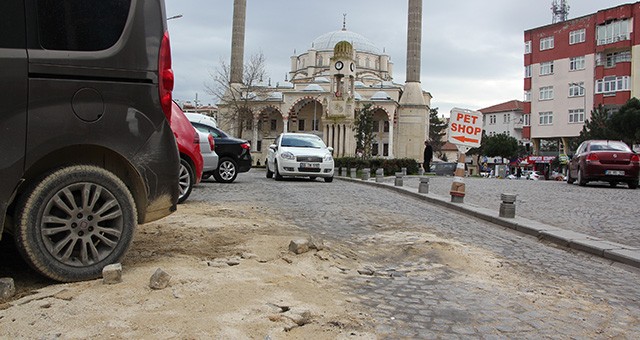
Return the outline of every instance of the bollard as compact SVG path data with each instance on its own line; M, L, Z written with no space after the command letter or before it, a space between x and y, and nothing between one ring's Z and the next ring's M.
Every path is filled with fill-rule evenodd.
M395 186L403 186L403 173L401 172L396 172L395 175L395 183L394 181Z
M362 174L362 180L369 180L370 176L370 168L364 168Z
M339 172L340 168L336 167L334 169L334 174L335 176L339 176Z
M348 169L350 170L350 177L355 179L357 176L357 168L352 168Z
M422 193L427 194L429 191L429 177L422 177L424 178L420 178L420 182L418 190L419 193Z
M406 167L402 167L401 170L403 176L406 176L407 174L407 169Z
M509 218L514 218L516 209L515 203L517 194L510 194L502 193L501 196L502 203L500 204L499 215L500 217Z
M384 180L384 169L380 168L376 170L376 182L383 182Z
M423 176L424 174L424 170L423 168L419 168L418 172L419 176Z
M347 176L347 168L345 167L341 167L340 176L345 177Z

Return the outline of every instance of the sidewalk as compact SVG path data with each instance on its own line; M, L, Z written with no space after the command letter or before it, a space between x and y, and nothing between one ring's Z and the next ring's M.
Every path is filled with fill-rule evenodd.
M640 268L640 248L609 241L604 239L546 224L526 218L518 217L516 207L516 218L499 218L499 211L490 209L469 203L452 203L450 197L434 194L430 192L426 194L418 193L419 176L407 176L403 177L404 186L395 186L395 177L385 177L383 182L376 182L375 177L368 180L356 179L348 177L336 176L337 179L378 187L390 190L451 209L508 228L573 249L585 252L614 261Z

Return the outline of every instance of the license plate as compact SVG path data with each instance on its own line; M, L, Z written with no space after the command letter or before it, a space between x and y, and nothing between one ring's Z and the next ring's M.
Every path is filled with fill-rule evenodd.
M615 170L606 170L605 173L606 175L619 176L623 176L625 175L625 171Z
M303 168L320 168L320 164L318 163L300 163L300 167Z

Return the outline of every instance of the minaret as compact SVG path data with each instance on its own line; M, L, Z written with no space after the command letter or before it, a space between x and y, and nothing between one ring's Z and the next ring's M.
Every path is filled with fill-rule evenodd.
M243 79L243 64L245 32L246 14L246 0L234 0L232 38L230 72L230 80L231 84L242 84Z
M429 113L427 104L424 97L420 81L421 53L422 9L422 0L408 0L408 18L406 82L402 96L399 103L396 135L396 139L394 157L399 158L413 158L422 163L423 148L424 142L428 137L429 127Z

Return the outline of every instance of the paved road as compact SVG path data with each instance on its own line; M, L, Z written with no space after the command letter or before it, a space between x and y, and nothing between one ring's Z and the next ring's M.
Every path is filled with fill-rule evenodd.
M500 193L517 194L517 215L561 228L640 248L640 190L632 190L621 184L611 189L607 183L591 183L582 188L576 184L570 185L565 182L549 181L513 180L478 178L465 178L466 194L464 202L499 211ZM445 197L450 197L452 177L430 177L430 193ZM404 186L418 188L419 184L419 177L406 177L403 182ZM388 182L393 182L393 178L386 178Z
M375 275L360 275L344 283L343 290L367 308L377 321L376 331L381 338L480 338L484 339L505 338L533 339L546 338L640 338L640 272L636 269L541 242L534 238L387 190L339 180L333 182L289 180L278 182L264 178L264 171L253 170L239 176L236 182L230 185L206 182L195 188L190 200L225 201L265 208L271 214L285 218L310 234L323 236L329 243L352 246L354 256L369 264ZM532 188L549 188L540 195L550 206L562 205L550 188L558 188L561 183L541 182L517 183ZM520 199L533 206L543 206L535 198L523 195ZM612 196L637 192L625 189L615 190L604 189ZM467 193L475 192L475 185L468 182ZM591 193L601 189L585 188ZM440 185L433 182L433 191ZM579 188L563 186L572 191Z

